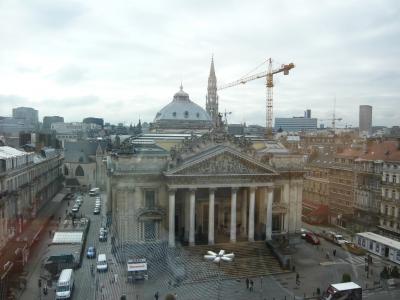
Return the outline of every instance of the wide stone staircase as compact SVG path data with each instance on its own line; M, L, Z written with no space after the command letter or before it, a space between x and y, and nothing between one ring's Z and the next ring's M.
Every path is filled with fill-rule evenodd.
M223 243L215 245L199 245L192 247L182 247L179 251L180 259L184 262L186 274L184 282L192 282L207 281L211 279L226 279L228 278L233 279L257 277L270 275L280 273L289 272L280 267L278 260L274 257L271 251L266 247L265 242L249 242ZM206 261L203 256L210 250L218 253L221 249L228 253L234 253L236 258L231 262L222 261L219 265L210 261Z

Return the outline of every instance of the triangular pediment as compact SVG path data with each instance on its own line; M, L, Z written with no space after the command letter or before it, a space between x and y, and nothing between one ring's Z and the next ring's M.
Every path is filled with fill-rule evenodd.
M213 153L204 154L200 153L196 156L169 171L165 175L173 176L186 175L186 176L213 175L213 176L218 175L222 176L231 175L273 175L277 174L272 168L258 161L252 157L237 151L228 147L223 148Z

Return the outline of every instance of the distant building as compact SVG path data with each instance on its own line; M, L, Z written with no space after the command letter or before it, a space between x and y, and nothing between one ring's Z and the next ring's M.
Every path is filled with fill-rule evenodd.
M8 136L13 136L17 137L18 136L20 132L27 132L32 131L36 128L31 124L27 123L25 119L19 119L12 117L0 117L0 133L4 134Z
M311 118L311 109L307 109L304 113L304 117L307 118Z
M12 110L12 114L13 118L25 120L25 124L27 125L31 125L35 128L37 127L39 123L38 116L38 110L28 107L19 107L17 108L13 108Z
M370 136L372 133L372 106L368 105L360 105L359 110L359 131L360 135Z
M88 136L91 131L97 131L101 130L101 126L94 124L89 124L78 122L73 122L69 123L53 123L50 128L56 132L56 137L62 144L64 147L65 141L77 141L83 138Z
M43 119L43 126L42 128L47 130L51 129L51 125L54 123L64 123L64 118L60 116L45 116Z
M104 126L104 120L101 118L92 117L88 117L83 119L83 123L88 124L96 124L102 127Z
M310 131L317 130L317 118L295 117L291 117L293 118L275 118L275 131L297 132L304 131ZM311 110L309 113L311 117Z
M244 132L245 126L241 124L228 124L228 129L227 127L228 134L237 135L244 135Z

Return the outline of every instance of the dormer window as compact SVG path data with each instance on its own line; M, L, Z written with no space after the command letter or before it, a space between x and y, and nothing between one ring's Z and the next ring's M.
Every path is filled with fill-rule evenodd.
M200 114L198 113L196 113L197 118L201 117L200 116Z
M172 113L173 117L176 117L176 112L174 112Z
M184 112L184 117L187 118L189 117L189 112L187 111Z

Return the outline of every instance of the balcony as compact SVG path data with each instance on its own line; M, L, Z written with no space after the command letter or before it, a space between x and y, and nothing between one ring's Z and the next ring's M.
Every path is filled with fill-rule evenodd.
M279 202L275 202L273 203L272 204L272 209L273 213L287 213L288 209L288 204L286 203Z
M166 213L166 212L165 208L157 206L152 206L154 207L143 207L138 209L137 212L137 218L140 220L138 221L153 220L161 220Z

